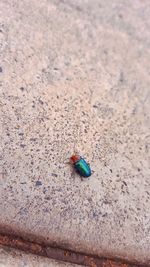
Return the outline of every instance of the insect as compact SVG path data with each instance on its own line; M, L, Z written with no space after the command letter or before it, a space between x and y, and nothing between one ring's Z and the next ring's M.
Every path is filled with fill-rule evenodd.
M74 154L76 155L73 155L70 157L70 161L73 165L76 171L83 177L87 177L91 176L92 172L90 167L88 163L86 162L84 158L83 159L80 155Z

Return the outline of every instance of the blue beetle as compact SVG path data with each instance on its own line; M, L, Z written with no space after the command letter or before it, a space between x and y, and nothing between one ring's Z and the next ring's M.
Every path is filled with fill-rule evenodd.
M73 164L76 171L83 177L87 177L91 176L92 172L90 167L89 164L79 155L75 154L71 156L70 159L71 163Z

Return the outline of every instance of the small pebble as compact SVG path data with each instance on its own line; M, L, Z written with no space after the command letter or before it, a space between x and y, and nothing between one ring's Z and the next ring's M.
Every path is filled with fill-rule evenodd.
M42 182L40 181L36 181L36 186L38 186L42 185Z

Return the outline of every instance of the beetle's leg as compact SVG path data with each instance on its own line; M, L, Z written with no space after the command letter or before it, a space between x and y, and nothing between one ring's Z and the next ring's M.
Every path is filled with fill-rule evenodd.
M71 173L71 179L72 177L74 181L75 179L75 172L76 174L74 167Z
M75 156L76 155L80 155L79 151L76 149L74 151Z
M92 152L92 160L91 160L93 163L94 159L94 154Z
M84 177L80 175L81 181L84 181L89 180L89 177Z
M62 163L66 164L70 164L70 161L65 161Z
M70 164L71 162L70 161L70 157L66 157L66 159L62 162L65 164Z

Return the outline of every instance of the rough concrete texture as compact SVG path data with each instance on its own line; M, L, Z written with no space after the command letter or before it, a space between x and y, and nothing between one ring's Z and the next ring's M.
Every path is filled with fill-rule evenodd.
M81 266L73 264L63 262L59 262L51 259L48 259L44 257L37 256L30 254L14 249L7 247L0 246L0 267L81 267Z
M150 78L150 10L149 0L142 1L138 0L98 0L85 1L53 0L49 1L23 0L1 0L0 4L1 16L0 32L1 40L1 84L2 156L0 204L1 218L0 217L1 232L11 232L26 238L64 247L76 251L146 263L150 263L150 171L149 166L150 118L150 102L149 98ZM72 167L66 163L75 149L89 161L94 172L90 178L84 181L77 175L72 175Z

